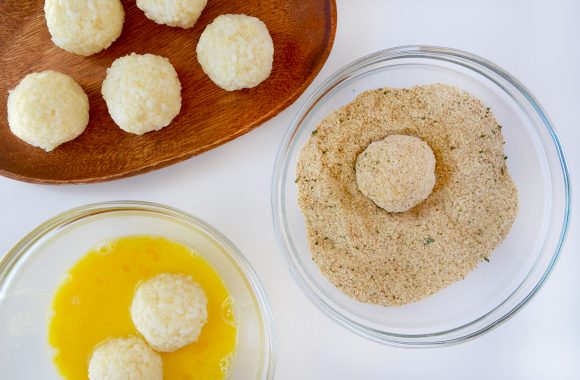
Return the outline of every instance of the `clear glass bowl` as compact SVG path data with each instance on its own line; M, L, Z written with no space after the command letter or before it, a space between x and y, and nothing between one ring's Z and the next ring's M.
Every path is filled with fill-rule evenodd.
M232 295L234 308L238 321L238 341L235 361L229 379L272 379L274 375L274 344L273 321L266 295L253 269L238 249L221 233L200 219L175 209L156 204L140 202L111 202L85 206L68 211L46 222L28 234L9 251L0 262L0 366L3 379L56 379L60 377L52 361L51 350L48 344L47 325L51 301L56 289L64 274L92 247L99 243L113 238L131 235L158 235L182 243L202 255L218 272Z
M382 343L400 346L425 347L459 343L475 337L499 325L526 304L546 280L558 256L565 237L568 224L570 195L567 165L557 136L547 116L537 101L521 83L503 70L485 59L459 50L426 46L406 46L386 50L364 57L341 69L318 87L303 104L279 147L272 182L272 203L275 232L297 282L314 304L339 324L367 338ZM496 249L489 263L483 262L466 278L421 301L400 307L382 307L360 303L344 295L323 276L313 261L308 247L304 220L297 203L295 177L297 160L301 149L316 126L328 113L350 102L362 91L384 87L409 87L437 82L453 85L468 91L489 106L502 126L506 142L505 148L510 172L519 192L520 211L506 240Z

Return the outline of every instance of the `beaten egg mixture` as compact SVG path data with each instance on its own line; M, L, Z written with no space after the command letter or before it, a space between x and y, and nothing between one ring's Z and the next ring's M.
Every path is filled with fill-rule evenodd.
M201 331L198 341L172 353L162 353L164 379L222 379L228 376L234 357L237 338L237 328L230 294L214 268L202 257L181 244L160 237L140 236L131 236L108 242L91 250L70 269L55 295L52 306L52 314L49 324L49 343L55 351L54 361L60 372L67 379L87 379L89 359L95 346L111 337L122 337L139 335L130 317L130 307L135 289L140 282L161 273L177 273L189 275L202 287L208 298L208 321Z

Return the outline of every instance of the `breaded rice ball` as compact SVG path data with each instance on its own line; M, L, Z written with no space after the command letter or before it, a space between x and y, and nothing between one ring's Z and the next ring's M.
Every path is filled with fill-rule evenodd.
M47 25L53 41L56 45L65 50L83 56L89 56L109 47L120 35L123 27L124 19L124 10L120 0L46 0L44 8Z
M7 103L8 123L13 134L30 145L41 148L48 152L60 145L77 137L85 130L89 120L89 106L88 97L80 86L70 76L54 71L50 70L26 75L14 89L10 90Z
M89 361L88 374L90 380L161 380L163 376L162 361L160 355L153 350L139 337L130 337L128 338L117 338L107 340L96 347Z
M135 292L130 311L134 325L152 347L161 352L172 352L189 344L197 341L203 327L207 322L208 315L207 310L207 298L203 289L190 276L165 273L156 276L140 284Z
M207 0L174 0L170 1L164 0L137 0L137 7L142 10L147 18L159 24L163 24L174 27L180 27L185 29L193 27L207 3Z
M174 68L167 58L150 54L140 55L133 53L132 54L116 59L108 70L106 77L103 83L101 92L106 102L109 113L117 125L125 131L139 135L164 128L179 114L181 107L181 84Z
M429 145L419 138L414 136L400 135L391 135L382 140L371 143L359 156L356 163L356 179L359 190L378 206L390 212L404 212L415 206L429 196L435 184L435 157Z
M215 84L228 91L238 90L244 88L253 88L269 77L272 67L274 48L272 39L265 24L257 18L241 14L227 14L218 17L206 27L199 40L196 50L198 60L203 70Z

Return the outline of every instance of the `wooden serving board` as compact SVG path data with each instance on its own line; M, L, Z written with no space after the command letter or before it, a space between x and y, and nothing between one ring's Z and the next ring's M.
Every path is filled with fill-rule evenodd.
M52 184L101 182L143 173L178 162L218 146L246 133L277 114L292 103L306 88L318 73L330 53L336 29L336 6L334 0L268 0L258 1L236 0L210 0L194 28L186 30L156 24L145 17L132 0L123 0L126 16L122 36L107 49L91 57L81 57L58 48L52 42L45 23L42 0L1 0L0 8L0 174L21 181ZM160 131L138 136L127 133L116 126L109 115L100 91L107 69L115 59L132 52L156 54L169 58L178 73L182 86L182 110L170 125ZM60 71L73 77L83 88L90 99L90 123L82 135L48 153L20 141L9 131L6 106L8 90L14 88L26 74L47 69ZM243 13L260 18L267 25L275 45L273 69L270 77L256 88L232 92L228 92L216 86L203 72L197 60L195 50L201 32L216 16L227 13Z

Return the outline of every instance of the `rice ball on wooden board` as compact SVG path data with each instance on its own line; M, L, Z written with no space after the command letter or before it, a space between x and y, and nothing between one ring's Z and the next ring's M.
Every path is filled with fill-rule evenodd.
M181 84L174 68L167 58L150 54L140 55L133 53L132 54L116 59L108 70L102 85L102 94L106 102L109 113L117 125L125 131L139 135L164 128L179 114L181 107Z
M124 10L120 0L46 0L44 8L45 16L49 32L55 45L67 51L84 56L89 56L109 47L121 34L124 21Z
M435 157L429 145L419 138L414 136L400 135L391 135L382 140L373 142L358 156L356 163L356 179L359 190L378 206L390 212L402 212L411 209L430 195L435 183Z
M136 0L137 7L142 10L147 18L159 24L163 24L174 27L180 27L185 29L193 27L207 3L207 0L174 0L170 1L164 0Z
M215 84L228 91L238 90L244 88L253 88L269 77L272 67L274 48L272 39L265 24L257 18L241 14L228 14L219 16L205 28L199 40L196 50L198 60L203 70Z
M49 152L58 146L79 136L85 129L89 120L89 106L88 97L80 86L69 76L55 71L50 70L26 75L14 89L10 90L7 103L8 123L13 134L30 145L41 148Z
M161 352L172 352L189 344L197 341L203 327L207 322L208 315L207 310L207 298L203 289L189 276L178 274L162 273L140 284L136 289L130 310L132 319L135 326L153 348Z
M96 347L89 361L88 374L90 380L161 380L163 377L162 361L160 355L152 349L140 337L130 337L128 338L116 338L107 340Z

